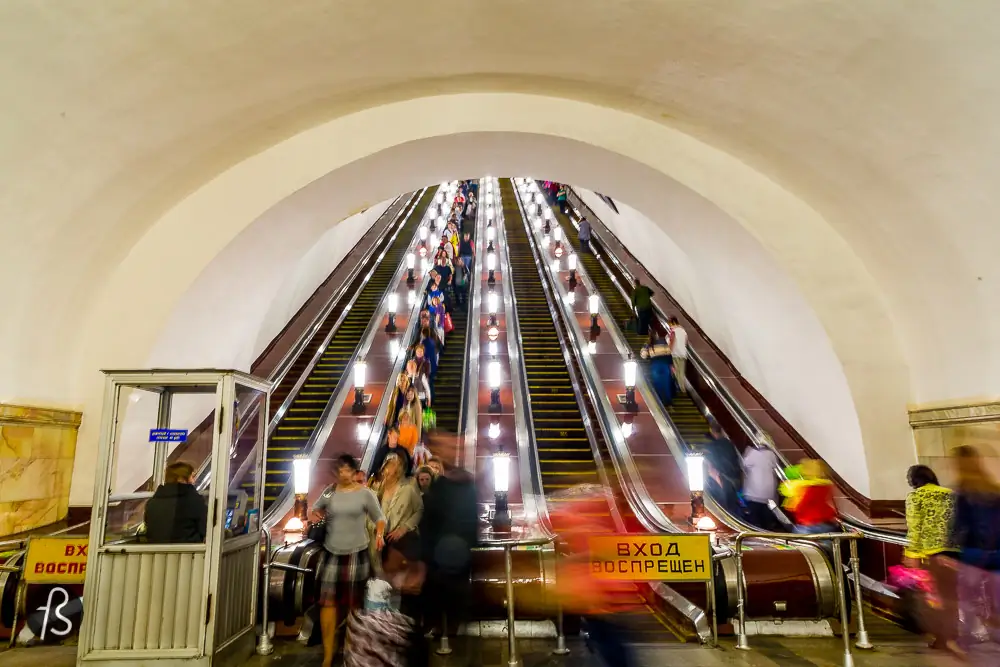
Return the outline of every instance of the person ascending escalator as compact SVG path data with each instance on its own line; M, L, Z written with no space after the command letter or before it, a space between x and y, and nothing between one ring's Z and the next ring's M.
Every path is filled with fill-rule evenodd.
M827 477L824 464L817 459L804 459L799 465L786 472L788 479L782 483L780 489L785 498L783 507L790 514L794 524L794 532L801 534L818 534L839 531L837 511L834 502L834 485Z
M649 326L653 316L653 305L651 300L653 293L650 288L642 284L637 277L631 298L631 305L637 319L637 323L636 332L640 335L648 335Z

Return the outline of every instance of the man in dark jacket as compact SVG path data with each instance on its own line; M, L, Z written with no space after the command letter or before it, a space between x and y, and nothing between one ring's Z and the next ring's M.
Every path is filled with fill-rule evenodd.
M407 450L403 447L398 445L399 432L396 427L390 427L387 432L386 436L386 440L378 449L373 459L371 470L371 475L377 475L381 470L387 456L391 453L401 457L403 462L404 475L409 477L412 473L412 458Z
M641 284L637 277L631 299L631 306L636 314L637 322L637 328L636 332L641 335L648 335L648 332L653 313L653 307L651 299L653 295L652 290L648 287Z
M475 479L469 472L451 464L457 460L461 450L458 437L450 434L434 433L425 438L429 448L435 456L440 457L443 469L423 497L424 511L420 526L422 552L427 574L421 597L421 604L424 622L432 627L441 627L442 616L447 616L448 628L441 628L451 635L468 617L470 596L471 551L478 541L479 517ZM422 655L426 652L417 650Z
M159 487L146 504L145 515L146 537L150 543L172 544L204 542L207 532L207 503L194 487L195 477L193 466L184 462L176 462L167 467L165 473L165 483Z
M708 469L706 488L710 496L725 509L731 513L736 513L739 505L737 493L742 481L742 471L740 455L735 446L724 434L721 425L712 418L709 423L710 429L711 441L705 445L704 454Z

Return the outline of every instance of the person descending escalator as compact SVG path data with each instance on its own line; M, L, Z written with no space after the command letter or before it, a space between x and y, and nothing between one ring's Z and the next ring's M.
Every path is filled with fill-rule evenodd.
M469 271L463 258L460 257L456 259L453 278L453 288L455 296L455 301L458 308L465 308L467 304L469 277Z
M561 212L565 215L569 215L568 194L567 187L561 183L556 194L556 200Z
M673 367L670 348L664 337L655 335L655 330L650 328L650 341L639 351L641 358L649 360L649 373L651 382L659 400L664 407L672 406L673 394Z
M434 400L434 381L437 377L438 361L438 346L435 335L430 328L425 328L420 330L420 340L413 352L419 366L421 360L426 359L430 365L430 372L428 373L431 383L431 400ZM431 322L431 326L436 326L432 317Z
M332 667L337 643L338 617L345 618L362 604L366 582L370 575L369 538L365 520L369 520L375 525L374 538L377 550L384 546L385 521L378 500L370 489L358 483L355 477L360 466L353 456L345 454L335 459L336 483L326 488L311 510L311 521L325 524L324 559L318 577L320 588L319 598L321 627L323 640L323 667Z
M405 401L397 416L397 423L402 424L404 417L408 418L410 425L416 429L416 441L420 440L423 425L422 422L422 414L425 402L420 399L416 390L414 387L410 387L405 396ZM412 446L408 444L406 445L412 457L415 441ZM413 438L413 434L408 432L407 439L407 443Z
M777 487L777 473L779 466L777 456L767 442L762 440L756 440L744 451L742 465L744 475L743 486L743 498L745 505L745 517L750 524L767 531L782 531L783 527L772 509L775 505L778 498Z
M738 492L742 479L742 471L740 454L733 443L725 435L721 426L715 419L710 419L709 424L711 440L704 445L704 454L708 470L706 489L711 497L730 514L736 514L739 510Z
M682 394L687 394L686 379L686 369L688 353L688 334L675 315L668 318L668 322L670 337L670 343L673 359L675 379L679 390Z
M431 390L429 378L429 363L419 365L415 358L407 361L406 368L406 373L410 381L410 384L422 404L429 405L430 403Z
M400 409L404 404L406 399L406 393L411 384L410 378L406 371L401 371L398 375L390 397L390 407L386 415L385 423L389 425L395 425L398 413Z
M395 427L390 427L386 433L386 441L380 446L375 455L370 469L375 475L381 470L387 456L392 455L400 456L404 462L404 470L406 475L412 474L412 458L410 454L399 442L399 430Z
M471 271L473 266L474 250L474 246L469 232L465 231L462 235L462 239L460 242L458 251L459 255L467 269Z
M648 335L649 326L653 317L652 290L648 287L642 284L637 277L635 283L631 297L631 306L636 316L637 323L636 332L640 335Z
M581 252L591 252L590 245L592 234L592 226L585 216L580 219L578 230L578 239Z

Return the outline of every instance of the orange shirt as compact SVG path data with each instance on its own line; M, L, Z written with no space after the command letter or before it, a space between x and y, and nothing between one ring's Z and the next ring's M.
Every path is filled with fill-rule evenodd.
M416 426L412 425L399 425L399 433L398 444L406 449L412 457L419 438L419 432Z

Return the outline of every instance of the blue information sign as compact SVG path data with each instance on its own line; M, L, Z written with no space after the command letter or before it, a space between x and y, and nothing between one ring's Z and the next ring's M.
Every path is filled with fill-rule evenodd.
M188 436L188 429L150 429L149 434L149 442L183 442Z

